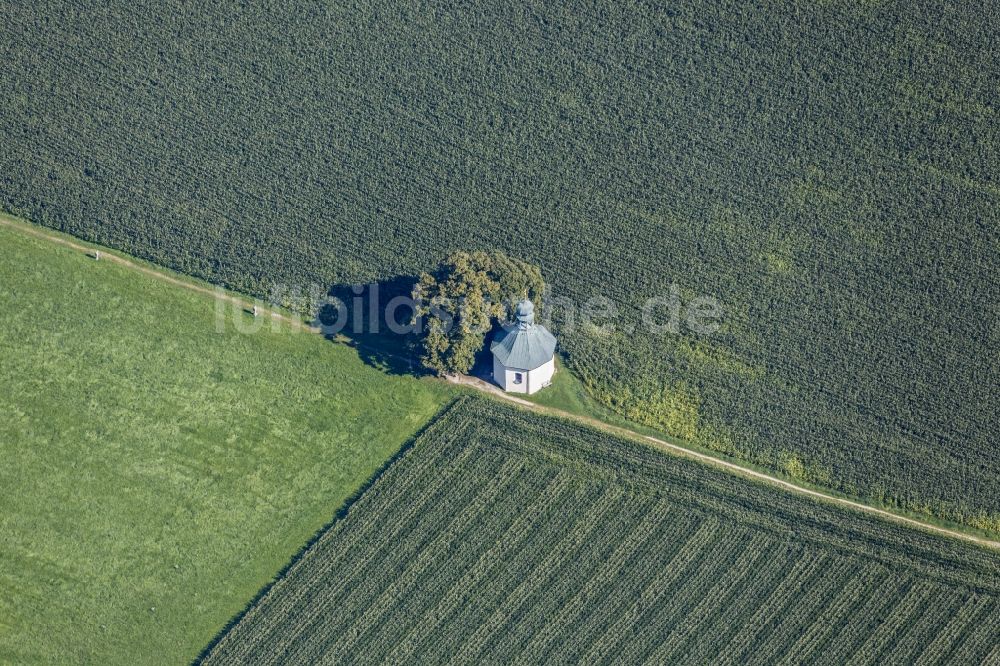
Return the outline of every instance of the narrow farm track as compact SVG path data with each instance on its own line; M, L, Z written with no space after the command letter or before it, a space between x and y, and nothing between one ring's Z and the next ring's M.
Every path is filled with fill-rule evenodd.
M468 376L448 376L450 382L486 393L500 399L537 412L585 424L616 435L651 444L667 453L692 459L743 477L766 483L788 491L840 505L880 518L930 532L978 544L991 549L1000 550L1000 542L965 532L955 530L803 486L740 464L593 418L537 404L502 391L497 387L480 379ZM142 273L158 280L245 308L252 308L255 303L219 289L200 285L174 276L165 271L142 265L120 255L101 248L101 261L109 261ZM9 216L0 214L0 225L25 234L85 253L92 253L98 248L38 229ZM294 328L321 335L320 329L257 303L259 312Z
M873 515L936 533L974 542L1000 551L1000 542L959 531L946 528L896 513L799 485L781 478L724 459L596 419L537 404L507 393L481 379L467 376L449 376L449 381L465 386L471 387L538 412L583 423L617 435L648 442L669 453L697 460L739 475L768 483L793 492L828 501Z
M224 290L204 286L175 277L164 271L144 266L100 247L100 261L107 261L121 265L172 285L210 296L244 308L252 308L256 303L234 296ZM73 241L58 235L45 232L16 221L8 216L0 214L0 224L24 234L46 240L87 254L95 252L98 248ZM295 317L290 317L257 304L259 312L269 316L273 319L284 322L295 328L309 331L317 334L321 332L319 328L305 324Z

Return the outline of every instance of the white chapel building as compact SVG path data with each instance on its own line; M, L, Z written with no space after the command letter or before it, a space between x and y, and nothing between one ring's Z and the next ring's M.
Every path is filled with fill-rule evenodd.
M495 382L507 392L531 394L550 384L555 370L554 359L556 339L544 326L534 323L534 307L531 301L525 299L518 303L515 310L515 322L498 333L491 344L491 351L493 355L493 377Z

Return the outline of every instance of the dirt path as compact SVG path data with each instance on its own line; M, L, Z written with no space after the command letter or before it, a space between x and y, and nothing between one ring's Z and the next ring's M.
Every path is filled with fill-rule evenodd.
M758 480L789 491L841 505L875 516L922 530L971 542L1000 551L1000 542L954 530L802 486L748 467L593 418L543 406L504 392L497 386L471 376L449 376L447 381L477 390L534 411L575 421L624 437L648 442L669 453L695 460L747 478ZM100 261L110 261L167 283L218 299L222 299L245 309L251 309L256 303L232 295L226 292L177 278L164 271L141 265L117 254L102 250ZM0 224L22 233L92 255L95 248L31 226L0 213ZM297 328L319 334L321 329L303 323L299 320L258 304L259 312Z
M96 251L100 251L100 261L106 261L121 265L167 283L195 292L204 294L233 304L248 310L257 305L259 314L267 315L276 320L284 322L295 328L309 331L317 334L321 332L319 328L305 324L295 317L290 317L254 302L239 298L224 290L204 286L175 277L164 271L145 266L103 249L99 250L91 246L72 241L61 236L49 233L14 220L8 216L0 215L0 224L24 234L35 237L94 256Z
M972 542L993 549L1000 550L1000 542L939 526L855 501L802 486L780 478L733 462L675 444L594 418L583 416L555 408L540 405L504 392L500 388L475 377L467 376L448 376L450 382L473 388L537 412L580 422L619 436L646 441L671 454L695 460L743 477L761 481L788 491L830 502L888 520L934 533Z

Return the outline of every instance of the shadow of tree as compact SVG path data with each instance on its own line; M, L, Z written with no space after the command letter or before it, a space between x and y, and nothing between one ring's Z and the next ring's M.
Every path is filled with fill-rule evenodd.
M316 323L322 330L327 339L353 347L363 362L388 374L401 375L424 375L429 373L420 362L421 351L420 340L410 324L414 309L410 297L417 278L412 276L398 276L386 280L364 284L333 286L328 293L328 302L320 308Z
M496 334L502 330L502 326L497 322L485 337L485 342L482 349L477 353L473 367L468 374L491 383L493 382L493 355L490 349L490 345Z

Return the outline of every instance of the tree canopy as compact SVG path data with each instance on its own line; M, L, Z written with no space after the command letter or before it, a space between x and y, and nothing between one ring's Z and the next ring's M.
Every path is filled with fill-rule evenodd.
M422 364L438 374L467 373L473 367L476 356L483 348L486 336L496 323L508 318L514 303L528 297L540 307L544 284L539 267L510 257L500 252L456 252L448 256L434 273L423 273L414 289L413 297L416 302L414 317L423 342Z

